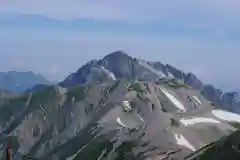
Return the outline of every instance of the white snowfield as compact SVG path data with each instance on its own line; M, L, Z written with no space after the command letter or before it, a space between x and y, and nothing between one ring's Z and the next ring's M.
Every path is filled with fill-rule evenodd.
M202 104L198 97L194 96L192 96L195 101L196 101L201 105Z
M193 151L196 151L195 147L191 144L190 143L182 134L176 134L175 132L174 136L176 140L178 145L183 146Z
M165 95L171 100L176 107L186 112L186 110L183 104L172 95L167 91L163 88L160 88Z
M222 120L235 122L239 122L240 124L240 115L233 113L221 110L212 110L212 114L216 117Z
M118 118L116 120L119 125L126 128L128 127L121 121L120 117L116 117Z
M191 125L193 125L197 123L211 123L218 124L222 122L216 120L212 118L208 118L198 117L200 118L185 119L181 119L180 122L186 126Z

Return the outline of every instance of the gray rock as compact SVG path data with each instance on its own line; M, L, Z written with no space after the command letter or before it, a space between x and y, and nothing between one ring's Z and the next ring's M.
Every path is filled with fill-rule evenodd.
M59 160L70 159L90 160L101 159L105 160L130 159L146 159L163 158L182 159L200 148L229 134L236 130L227 122L220 120L218 124L210 123L198 123L187 126L180 120L200 117L211 118L217 120L211 113L213 108L203 96L197 90L188 88L179 84L169 85L168 81L164 81L160 84L153 82L130 82L117 80L106 82L72 86L74 87L64 88L54 86L43 89L37 92L24 94L14 97L4 97L8 103L0 105L0 121L1 135L0 142L3 146L1 151L4 151L4 135L11 135L17 137L19 144L16 153L19 157L25 158L29 157L35 159L55 159ZM193 107L194 101L187 100L189 96L194 96L198 97L201 103ZM184 106L185 111L180 110L178 102ZM189 141L190 147L186 144L183 140ZM175 102L169 95L175 98Z

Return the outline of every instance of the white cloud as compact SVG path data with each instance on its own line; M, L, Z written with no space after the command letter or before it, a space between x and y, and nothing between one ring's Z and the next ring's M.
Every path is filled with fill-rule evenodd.
M220 28L226 26L235 28L234 27L240 19L238 15L240 14L240 0L201 0L197 1L189 0L167 0L169 1L161 0L121 0L103 0L99 1L95 0L40 0L2 0L0 3L0 12L5 13L11 13L32 14L43 15L48 17L67 20L77 18L85 18L99 20L121 20L130 22L139 21L141 22L154 20L158 21L174 23L174 21L183 25L187 25L191 27L205 27Z
M130 16L126 10L124 13L124 8L119 7L105 2L89 1L81 0L83 1L71 0L69 1L65 0L53 0L49 1L45 0L38 1L40 0L35 0L11 1L5 0L0 7L0 11L5 12L17 13L24 14L34 14L43 15L48 17L53 18L68 20L76 18L82 18L99 19L104 20L127 19L129 15Z
M207 80L218 81L224 77L231 77L223 80L231 79L237 82L239 81L239 76L231 71L239 69L238 57L240 48L238 43L230 41L228 36L235 32L239 32L240 22L240 1L238 0L174 0L107 0L37 0L0 0L0 16L6 14L26 14L41 15L52 18L64 20L72 20L76 18L99 20L100 21L123 21L129 23L136 23L141 26L145 24L159 23L170 28L183 28L188 31L192 29L209 29L211 35L205 35L199 38L194 35L188 34L174 35L174 34L150 36L145 34L135 35L131 35L128 33L81 33L52 30L42 34L43 31L19 30L15 28L8 31L0 30L0 42L1 54L26 54L25 58L32 57L25 68L32 68L49 76L55 73L54 77L63 77L71 71L72 73L85 62L93 58L98 59L110 52L120 49L126 50L130 54L148 60L157 60L165 63L169 63L188 71L192 71L197 74L202 78ZM55 58L61 69L51 68L47 68L51 63L49 56ZM227 39L222 35L227 35ZM217 38L221 36L221 40ZM7 68L6 65L2 68Z

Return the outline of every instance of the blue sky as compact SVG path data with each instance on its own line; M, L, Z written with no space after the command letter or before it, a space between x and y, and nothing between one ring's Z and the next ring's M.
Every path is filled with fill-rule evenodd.
M238 74L240 67L239 61L240 59L240 0L203 0L199 1L185 0L171 0L167 1L159 0L150 0L146 1L142 0L102 0L101 2L96 0L53 0L49 1L45 0L0 0L0 71L17 70L19 71L30 70L41 73L49 79L54 81L63 79L66 75L77 70L82 64L92 59L100 59L108 53L118 50L123 50L130 55L148 60L171 64L184 70L193 72L206 83L212 83L221 88L226 89L240 88L240 74Z

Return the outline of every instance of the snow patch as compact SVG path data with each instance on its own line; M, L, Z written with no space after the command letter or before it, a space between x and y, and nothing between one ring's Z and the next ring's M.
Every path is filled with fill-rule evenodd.
M186 112L186 110L183 104L172 95L167 91L163 88L160 88L165 95L173 102L176 107Z
M144 61L139 61L139 63L138 61L139 65L143 66L143 67L157 75L161 78L166 77L166 75L162 72L155 69L149 65Z
M106 73L107 73L108 77L112 79L112 80L116 80L116 78L114 74L107 69L102 66L100 66L102 70Z
M174 136L177 142L177 144L185 147L193 151L197 151L196 150L192 144L190 144L190 143L183 135L179 134L174 134Z
M144 120L138 113L137 116L143 123L144 121Z
M169 79L173 79L176 78L172 75L174 74L171 74L169 71L168 73L168 77Z
M116 80L116 79L115 75L111 72L109 70L109 76L112 80Z
M14 84L18 87L22 87L18 84Z
M128 112L130 112L132 109L128 101L124 101L122 102L123 104L123 111Z
M180 122L186 126L191 125L198 123L214 123L218 124L222 122L216 120L212 118L205 118L201 117L199 118L185 119L181 119Z
M123 103L130 111L132 109L129 103L129 101L123 101Z
M239 122L240 124L240 115L233 113L221 110L212 110L212 114L216 117L222 120L228 121L232 121Z
M127 126L121 121L120 116L119 118L118 116L116 120L119 125L121 125L121 126L126 128Z
M194 96L192 96L195 101L196 101L201 105L202 104L198 97Z

